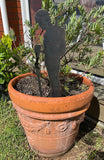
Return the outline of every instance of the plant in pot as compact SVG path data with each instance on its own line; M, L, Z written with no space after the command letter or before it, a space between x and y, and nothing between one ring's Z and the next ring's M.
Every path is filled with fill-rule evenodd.
M64 153L70 149L73 145L78 132L80 123L84 120L85 111L89 108L92 97L93 97L94 89L93 83L87 78L83 76L69 73L70 69L67 63L76 61L81 64L86 64L87 71L91 68L102 64L103 52L99 51L96 55L92 57L91 46L97 44L101 43L104 35L103 25L104 21L104 17L102 15L103 10L104 12L104 7L98 8L94 8L91 12L87 13L81 5L79 5L79 1L73 0L69 0L56 6L49 0L48 3L44 0L43 1L43 8L37 12L35 16L35 21L39 24L32 27L27 21L27 25L30 27L30 34L32 42L33 42L31 51L34 51L31 54L36 61L29 67L34 73L29 73L23 74L14 78L9 82L8 89L10 97L13 103L14 108L16 109L20 120L23 126L29 143L32 149L38 152L38 154L49 157L59 155ZM45 58L45 65L46 63L47 72L40 72L39 62L43 61ZM77 91L71 92L71 88L73 91L73 84ZM81 14L77 17L76 9ZM38 25L42 30L43 31L38 30ZM39 37L36 35L41 31ZM42 58L43 52L45 56ZM81 90L81 93L78 91ZM48 11L44 10L47 9Z

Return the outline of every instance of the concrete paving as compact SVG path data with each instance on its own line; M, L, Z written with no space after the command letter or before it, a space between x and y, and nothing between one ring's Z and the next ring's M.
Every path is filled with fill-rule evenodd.
M102 85L100 85L96 83L94 83L95 90L94 93L94 97L92 101L91 105L88 111L87 112L88 115L97 120L99 120L103 122L104 122L104 86Z

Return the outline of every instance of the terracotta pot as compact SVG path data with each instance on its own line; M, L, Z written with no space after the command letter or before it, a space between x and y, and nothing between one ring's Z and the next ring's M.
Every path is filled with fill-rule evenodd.
M28 73L19 76L11 80L8 86L8 89L10 97L13 103L14 108L17 110L20 121L23 126L29 143L32 149L38 152L38 154L45 156L50 157L62 154L69 150L71 148L74 143L77 134L79 129L79 124L83 121L84 117L85 111L89 108L92 97L93 97L94 89L93 83L88 79L84 77L80 76L77 75L78 80L79 79L89 86L88 90L80 94L74 96L62 97L41 97L26 95L15 90L13 87L18 80L26 76L32 75L34 74ZM70 75L76 76L76 74L72 74Z

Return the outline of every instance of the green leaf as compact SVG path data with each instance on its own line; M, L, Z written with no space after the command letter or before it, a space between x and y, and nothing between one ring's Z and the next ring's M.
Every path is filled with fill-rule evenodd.
M15 33L13 29L11 27L9 33L10 38L14 41L16 41Z
M4 84L5 82L5 80L1 78L0 79L0 84Z

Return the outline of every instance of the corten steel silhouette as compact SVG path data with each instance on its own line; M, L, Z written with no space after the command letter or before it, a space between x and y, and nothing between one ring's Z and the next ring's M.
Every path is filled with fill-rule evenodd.
M50 83L52 90L52 95L53 97L57 97L61 96L60 90L59 73L60 60L60 56L63 56L65 52L65 33L64 29L56 25L53 25L51 22L51 20L47 11L41 9L36 13L35 18L36 21L42 29L46 31L44 35L43 46L44 44L44 50L42 51L45 55L45 62L49 77ZM35 50L35 52L39 52L37 51ZM38 47L35 48L39 48L39 45Z

